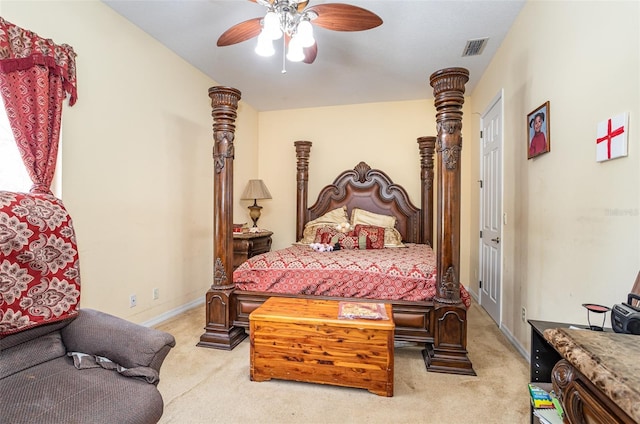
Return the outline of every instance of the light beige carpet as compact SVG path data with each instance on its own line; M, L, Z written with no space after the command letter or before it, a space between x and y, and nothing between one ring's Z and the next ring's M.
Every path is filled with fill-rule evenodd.
M468 314L468 351L477 376L468 376L427 373L419 347L395 348L394 396L389 398L375 395L365 390L314 384L273 380L265 382L252 382L249 378L249 344L247 339L232 351L225 351L196 347L204 326L204 306L195 308L157 327L174 335L178 344L169 354L161 370L159 389L164 398L165 408L161 423L189 424L206 423L478 423L486 424L497 423L513 424L529 422L529 402L527 386L529 375L527 362L507 340L483 309L474 302Z

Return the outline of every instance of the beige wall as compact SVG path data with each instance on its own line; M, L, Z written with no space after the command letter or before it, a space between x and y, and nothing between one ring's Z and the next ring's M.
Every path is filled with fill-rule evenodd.
M521 307L526 307L529 318L587 324L586 311L580 304L591 302L610 306L625 299L640 268L640 164L638 128L640 117L639 52L640 2L613 2L528 1L477 87L471 94L473 112L483 113L500 89L504 89L504 211L509 219L503 229L503 327L528 349L530 329L520 318ZM596 124L624 111L629 113L629 156L600 164L595 161ZM526 115L546 101L550 101L551 152L532 160L526 160ZM479 134L479 115L473 115L472 130L471 134ZM478 136L473 136L472 144L479 144Z
M65 106L63 114L63 199L74 219L81 258L82 306L99 309L140 322L161 316L192 302L201 302L212 281L212 207L212 120L208 88L217 84L99 1L1 1L0 13L7 20L57 42L71 44L77 55L79 101L72 107ZM243 180L254 177L257 169L257 111L242 102L239 108L236 155L244 160L236 169L236 176ZM136 293L138 306L129 309L129 295ZM152 288L159 288L160 298L152 301Z

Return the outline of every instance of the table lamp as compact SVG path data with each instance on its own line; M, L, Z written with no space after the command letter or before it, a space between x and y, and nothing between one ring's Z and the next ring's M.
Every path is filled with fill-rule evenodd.
M248 183L241 197L241 200L249 200L253 199L254 201L253 205L248 206L250 216L253 221L253 227L257 227L257 222L261 214L262 207L256 204L258 199L271 199L272 197L269 191L263 181L259 179L253 179L248 181Z

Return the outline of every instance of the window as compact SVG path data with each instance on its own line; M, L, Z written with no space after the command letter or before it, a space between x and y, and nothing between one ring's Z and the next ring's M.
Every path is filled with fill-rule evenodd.
M0 190L9 191L28 192L33 184L24 165L14 138L3 103L0 103ZM58 154L56 170L52 184L51 190L56 197L61 197L61 183L60 179L61 153L61 143L59 144Z

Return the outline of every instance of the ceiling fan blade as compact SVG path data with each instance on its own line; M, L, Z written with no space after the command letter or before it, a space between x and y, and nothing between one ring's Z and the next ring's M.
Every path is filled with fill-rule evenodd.
M226 46L236 44L250 39L259 35L261 31L261 22L262 18L258 17L240 23L233 26L224 32L219 38L217 42L217 46Z
M305 57L303 61L304 63L311 64L315 61L318 52L317 43L315 43L310 47L304 48L303 50Z
M326 29L337 31L360 31L374 28L382 24L382 19L374 13L362 8L352 5L336 3L330 3L312 6L308 8L316 13L319 16L310 22L313 24Z

